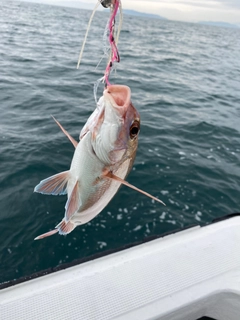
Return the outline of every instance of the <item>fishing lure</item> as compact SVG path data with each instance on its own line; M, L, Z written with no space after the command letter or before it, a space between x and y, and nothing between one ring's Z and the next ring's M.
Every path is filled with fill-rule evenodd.
M82 58L84 49L89 31L94 15L100 3L104 8L110 8L110 17L108 22L106 28L105 34L108 40L109 45L109 49L105 50L105 52L107 55L110 50L108 61L105 72L103 77L98 80L97 81L94 87L94 93L95 99L97 102L96 94L99 83L104 82L106 87L111 85L109 80L110 74L115 62L120 62L120 56L117 47L118 42L120 34L122 23L122 7L121 0L99 0L95 7L89 20L89 21L83 43L80 53L78 61L77 68L79 68ZM119 22L117 32L115 27L116 17L119 10Z

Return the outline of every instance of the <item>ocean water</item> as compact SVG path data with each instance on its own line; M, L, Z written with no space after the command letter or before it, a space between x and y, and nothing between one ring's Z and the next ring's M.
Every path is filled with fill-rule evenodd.
M20 2L0 1L0 113L0 262L0 282L15 279L52 267L110 249L114 249L133 242L140 241L149 236L158 235L194 224L204 225L221 216L240 210L240 30L125 16L119 46L121 62L111 77L111 83L127 84L132 89L132 101L141 114L141 130L136 161L127 181L162 199L168 206L163 206L123 186L107 207L93 220L87 224L76 228L72 233L66 236L55 235L40 241L32 241L36 236L53 228L63 218L66 196L47 196L33 193L34 187L44 178L68 169L73 155L73 147L54 122L50 115L55 116L76 140L82 127L95 107L93 92L93 83L103 75L106 59L96 68L103 55L104 44L103 35L109 12L97 12L92 26L80 69L76 69L77 59L91 11ZM98 98L103 88L99 87Z

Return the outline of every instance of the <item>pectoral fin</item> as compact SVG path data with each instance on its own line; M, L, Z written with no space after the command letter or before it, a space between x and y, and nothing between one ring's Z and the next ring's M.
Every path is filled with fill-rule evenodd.
M63 132L68 138L72 143L75 148L77 147L78 143L63 127L54 117L55 116L52 116L54 120L58 125Z
M76 181L75 185L67 202L65 208L66 210L65 215L66 221L70 221L69 220L79 208L81 205L81 201L79 187L79 181Z
M117 181L126 186L143 194L148 197L149 197L154 200L161 203L161 204L165 205L166 204L159 199L144 191L132 185L126 181L122 179L110 172L109 172L105 174L101 177L111 179Z
M46 179L41 181L34 189L34 192L36 192L44 194L59 195L63 195L67 193L67 185L69 177L69 171L65 171L65 172L60 173L52 176Z

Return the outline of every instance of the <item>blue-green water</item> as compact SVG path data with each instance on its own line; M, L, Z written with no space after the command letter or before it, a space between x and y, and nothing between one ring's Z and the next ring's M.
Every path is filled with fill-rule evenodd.
M92 84L103 75L106 59L99 67L95 68L102 56L104 43L102 37L108 17L108 13L97 13L91 31L80 70L75 69L90 12L81 10L7 1L1 1L0 6L0 111L0 205L0 282L9 280L109 249L113 249L155 234L161 234L196 223L205 224L220 216L240 210L240 30L215 27L125 16L119 46L121 61L116 73L112 75L111 82L129 85L132 91L132 101L140 112L142 121L138 153L135 164L128 181L162 199L168 206L164 207L133 191L123 187L105 209L91 222L76 229L66 237L57 235L38 241L33 241L34 237L53 228L63 217L66 197L45 196L33 193L33 187L46 177L68 169L73 155L73 147L54 122L50 115L55 116L70 133L77 139L82 127L95 107Z

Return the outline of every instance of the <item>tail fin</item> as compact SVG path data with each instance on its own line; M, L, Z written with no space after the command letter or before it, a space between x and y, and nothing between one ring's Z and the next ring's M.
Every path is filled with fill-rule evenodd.
M67 223L64 219L55 227L58 228L58 231L60 235L64 235L68 234L72 231L73 231L76 226L74 223L69 220Z
M56 229L51 231L50 231L39 236L34 239L35 240L39 240L52 235L58 232L58 230Z
M39 240L57 233L58 231L60 235L65 235L71 232L76 226L75 224L70 221L67 222L63 219L56 227L55 229L41 235L35 238L34 240Z

